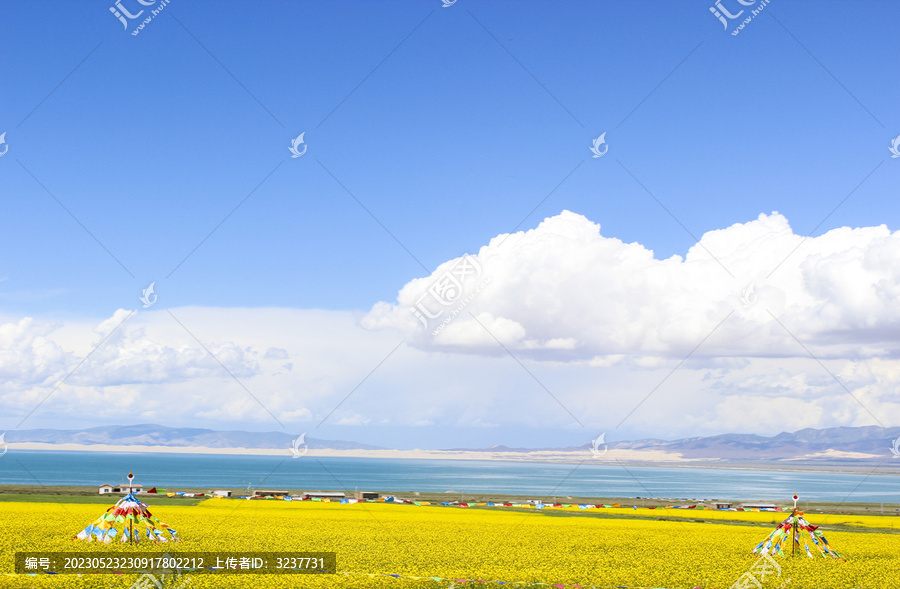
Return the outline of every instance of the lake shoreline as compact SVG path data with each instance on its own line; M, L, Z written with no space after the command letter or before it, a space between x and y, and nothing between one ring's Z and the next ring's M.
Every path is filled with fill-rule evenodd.
M835 462L809 462L768 460L756 462L697 459L684 458L681 454L657 451L612 449L601 455L595 456L589 452L557 452L553 451L509 452L439 450L363 450L307 449L301 456L311 457L422 460L438 460L559 464L583 464L640 467L685 468L784 472L862 474L874 476L900 476L900 463L868 462L847 463ZM198 446L187 446L79 444L25 443L8 443L9 451L46 452L88 452L255 456L274 456L295 457L290 449L218 448Z

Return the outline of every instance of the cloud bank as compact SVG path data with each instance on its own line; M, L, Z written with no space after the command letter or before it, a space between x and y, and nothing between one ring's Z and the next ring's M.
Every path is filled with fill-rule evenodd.
M706 233L685 255L658 260L647 247L601 235L600 225L567 210L530 230L495 237L475 255L444 262L431 276L414 279L400 289L396 303L379 302L360 320L365 329L396 329L412 345L422 349L494 354L506 349L536 359L609 365L621 361L653 364L654 359L683 358L702 342L692 356L699 358L746 357L801 357L852 358L897 357L900 337L900 232L891 233L887 227L839 228L812 239L794 233L785 217L776 213Z
M579 215L566 211L527 231L496 237L474 255L445 262L429 277L415 279L401 289L396 302L377 302L369 312L195 307L114 312L108 317L76 321L13 317L0 320L0 428L24 427L82 427L99 424L152 422L229 429L267 429L427 449L434 431L493 432L478 439L510 445L548 445L526 432L570 432L580 444L605 431L608 440L746 432L769 435L803 428L900 423L900 361L897 357L900 238L885 227L841 228L810 239L794 234L784 217L776 213L706 234L686 255L659 260L644 246L603 236L598 225ZM447 447L471 444L465 433L454 439Z

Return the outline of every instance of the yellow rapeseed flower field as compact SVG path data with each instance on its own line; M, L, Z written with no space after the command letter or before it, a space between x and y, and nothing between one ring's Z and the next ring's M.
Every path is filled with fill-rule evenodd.
M788 517L789 511L774 512L770 511L734 511L706 509L655 508L657 509L622 507L620 508L604 508L601 513L660 517L693 519L717 521L737 521L759 523L770 523L774 526ZM891 515L866 515L828 514L817 512L806 512L806 519L812 518L814 525L845 525L900 530L900 517ZM584 511L576 506L554 508L547 506L544 510L580 512ZM585 513L597 513L598 509L588 509Z
M696 512L682 521L659 521L652 519L590 517L575 510L514 511L491 508L459 508L368 503L351 505L335 503L225 500L209 500L194 506L165 506L151 511L179 532L183 542L159 547L145 543L136 547L70 541L71 537L98 516L105 508L94 504L0 502L0 588L129 588L138 575L10 575L15 551L133 551L138 553L234 551L336 551L338 568L344 575L228 575L192 573L178 580L185 588L212 589L236 587L267 588L449 588L453 579L518 582L520 587L538 583L609 587L728 588L756 562L749 551L771 531L768 522L783 519L784 514L728 512L728 516L767 525L712 523L716 512ZM823 527L832 546L848 558L847 562L800 557L777 559L783 569L780 578L766 580L764 587L874 589L900 586L900 534L865 531L831 531ZM627 515L668 515L661 510L615 509L606 512ZM893 518L885 517L879 526L870 516L852 516L851 520L868 522L871 527L890 529ZM828 516L809 514L812 524L821 524ZM486 585L456 581L455 587Z

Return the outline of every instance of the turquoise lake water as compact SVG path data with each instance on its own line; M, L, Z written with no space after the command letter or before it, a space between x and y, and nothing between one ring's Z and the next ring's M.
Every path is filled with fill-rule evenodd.
M246 488L249 483L255 489L372 491L410 493L414 491L449 492L448 497L457 498L460 493L492 493L531 496L653 497L679 499L786 500L796 492L809 501L887 502L900 503L900 476L694 468L652 467L589 464L540 464L519 462L300 457L133 453L14 451L0 456L0 484L55 485L93 485L122 483L130 469L136 474L134 482L173 490L184 489Z

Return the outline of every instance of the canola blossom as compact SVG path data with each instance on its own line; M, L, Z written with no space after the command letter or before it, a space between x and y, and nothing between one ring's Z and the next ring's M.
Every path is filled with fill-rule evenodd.
M166 586L205 589L240 587L269 588L397 588L502 587L495 581L520 587L556 585L592 587L730 588L755 565L752 549L771 531L771 526L754 518L773 514L729 512L729 518L747 523L718 523L693 517L675 521L636 518L662 514L660 510L611 509L590 511L558 509L524 510L359 503L211 500L192 506L164 506L153 509L155 514L179 531L180 542L158 546L146 541L137 545L88 543L70 539L97 515L97 504L0 502L0 588L128 588L141 581L140 574L12 575L15 551L92 552L110 550L149 554L207 551L251 552L270 551L336 552L338 575L230 575L190 572L178 579L165 580ZM900 577L900 535L887 532L897 518L882 516L877 529L834 530L816 520L847 561L777 556L781 574L764 587L832 588L889 587Z

